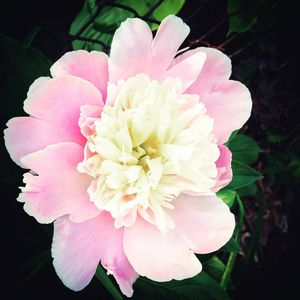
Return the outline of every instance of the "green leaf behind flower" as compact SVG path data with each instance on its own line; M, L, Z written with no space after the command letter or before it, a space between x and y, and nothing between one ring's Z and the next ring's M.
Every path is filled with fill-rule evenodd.
M252 168L241 162L233 160L232 162L233 178L231 182L228 186L227 188L232 190L236 190L246 186L253 183L258 180L262 178L262 175L258 172Z
M232 153L233 157L233 159L241 162L245 164L250 164L254 163L257 159L259 154L261 151L257 143L251 138L245 135L241 134L237 134L228 144L228 146Z
M204 271L192 278L179 281L174 280L167 282L155 282L145 278L139 278L135 286L137 288L137 292L133 299L161 299L172 300L176 299L195 300L201 299L206 300L228 300L230 299L226 292L220 286L218 282ZM142 288L143 294L143 298L139 298L138 290Z
M118 6L118 4L127 6L135 11L141 17L147 14L147 13L151 7L159 2L158 0L153 1L151 0L118 0L113 2L117 5L113 6L103 4L103 8L102 8L92 24L89 25L82 33L79 37L100 41L106 45L110 46L114 32L120 25L124 21L128 18L136 17L134 12L130 11ZM81 29L91 18L95 14L97 10L96 0L86 0L82 9L75 19L72 23L70 29L70 35L76 35ZM185 0L165 0L153 11L149 18L159 22L164 19L168 15L173 14L177 14L185 3ZM76 39L71 43L74 50L82 49L91 50L102 50L105 48L101 44L90 41L85 41ZM159 25L152 22L148 22L152 30L156 30Z
M237 239L232 238L219 250L221 251L231 253L231 252L236 253L240 252L240 247L237 241L235 240Z
M224 189L218 192L217 191L217 196L220 198L231 208L235 200L236 196L236 192L228 189Z
M259 14L262 10L266 4L267 0L228 0L227 11L229 15L232 14L232 15L229 19L229 29L228 34L235 32L244 32L250 30L257 20Z
M103 284L113 297L116 300L123 300L123 298L120 292L119 291L112 282L109 277L101 266L99 265L96 271L95 275L99 281Z

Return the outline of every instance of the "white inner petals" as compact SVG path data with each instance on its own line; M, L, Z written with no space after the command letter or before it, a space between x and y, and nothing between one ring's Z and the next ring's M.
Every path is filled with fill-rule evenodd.
M162 83L151 81L147 75L140 74L125 81L119 81L117 85L109 85L108 92L108 98L100 119L95 120L91 132L87 139L85 158L78 166L78 170L92 176L93 180L88 190L91 199L99 209L109 211L115 220L115 227L130 226L134 224L137 214L155 225L163 232L175 226L168 214L168 210L174 208L172 202L180 193L199 194L211 194L211 188L215 186L217 174L216 161L220 155L219 150L212 132L213 126L213 120L207 116L204 105L200 102L197 95L181 94L181 83L180 79L168 78Z

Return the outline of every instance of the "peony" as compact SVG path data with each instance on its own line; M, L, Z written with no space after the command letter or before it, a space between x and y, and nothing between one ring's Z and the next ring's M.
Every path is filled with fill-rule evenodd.
M74 51L65 54L51 68L51 77L39 77L31 86L24 104L24 110L29 116L12 118L7 124L5 135L6 146L11 157L18 165L31 171L24 174L24 183L17 201L24 202L24 210L41 223L54 223L54 234L52 247L53 265L58 275L66 286L75 291L83 289L91 280L99 263L115 278L123 293L130 297L133 293L132 285L139 275L158 281L179 280L193 276L201 271L201 264L194 253L204 254L217 250L229 240L233 232L235 223L233 215L223 201L216 196L216 192L232 180L231 153L224 144L232 132L242 126L249 117L251 109L251 99L248 89L240 82L229 80L231 73L231 63L228 57L218 50L201 47L176 56L179 47L189 33L189 28L179 17L169 16L161 24L154 38L148 25L140 19L127 19L115 33L112 43L110 57L101 52Z

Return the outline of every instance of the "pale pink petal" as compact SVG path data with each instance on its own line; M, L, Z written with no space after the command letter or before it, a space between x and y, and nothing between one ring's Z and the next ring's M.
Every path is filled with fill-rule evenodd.
M87 137L87 136L91 135L94 127L94 122L98 119L100 119L103 108L102 106L90 105L82 105L80 109L80 117L78 123L80 127L81 131L82 134Z
M172 202L176 208L169 213L173 218L176 225L176 229L180 235L182 235L192 251L201 254L209 253L217 250L223 246L232 236L235 225L234 215L230 211L227 205L220 199L215 196L191 196L182 194Z
M172 77L181 79L182 85L182 91L184 92L197 78L205 62L206 56L206 54L202 52L198 52L175 64L168 69L164 74L164 78Z
M185 91L190 94L198 94L200 97L200 101L206 105L208 115L214 119L214 133L218 139L218 143L221 144L227 141L232 131L241 128L243 124L247 121L250 116L252 103L249 91L242 83L236 81L228 80L231 73L231 66L230 59L219 50L201 47L183 54L183 59L192 55L200 51L207 53L207 58L200 74L195 82Z
M84 79L94 84L101 92L102 96L105 101L106 97L107 90L108 72L108 57L105 53L97 51L93 51L89 52L84 50L78 50L76 51L72 51L65 54L57 61L53 64L50 70L53 77L60 77L66 75L71 75L79 77Z
M120 24L122 25L115 32L111 46L111 49L109 61L109 81L113 83L120 79L126 79L139 73L147 73L148 70L152 68L150 58L151 58L151 54L152 32L146 22L136 18L130 19L130 18Z
M73 137L72 141L82 144L84 144L86 140L81 133L78 124L80 113L80 107L85 104L96 105L103 105L101 93L94 85L83 79L72 76L64 76L50 79L41 83L38 80L38 83L34 82L28 93L28 97L24 103L24 111L34 117L47 121L57 128L64 131L68 131L68 134L72 135Z
M232 171L231 167L232 155L230 151L227 147L223 145L219 145L220 155L217 161L216 160L216 165L218 169L218 180L216 185L213 190L213 192L217 192L218 191L222 188L224 187L231 182L232 178Z
M115 278L124 294L129 297L133 294L132 284L134 283L138 276L128 261L124 253L122 244L123 242L123 229L114 229L114 221L108 213L102 212L100 215L83 223L74 223L66 216L59 219L54 223L54 234L52 248L53 264L58 275L66 286L75 291L81 290L89 283L94 275L100 260L102 264Z
M160 25L153 41L152 46L152 60L156 68L158 68L162 70L166 70L168 68L180 46L188 35L190 31L189 27L178 17L171 15L163 20Z
M61 78L52 79L45 77L38 78L30 87L28 93L28 97L24 104L26 112L35 117L19 117L11 119L7 124L8 128L5 131L5 143L12 159L18 164L23 167L20 161L21 157L35 151L43 149L47 145L56 143L73 141L78 143L84 145L86 141L85 137L81 134L78 122L80 114L80 107L85 104L89 104L103 106L101 94L92 84L82 79L71 76L59 77Z
M4 134L5 144L8 151L12 159L23 168L25 166L20 162L20 158L30 153L44 148L48 145L57 143L63 141L70 141L74 140L72 132L67 131L63 128L54 126L52 123L43 120L30 117L18 117L8 120L10 121L6 124L8 128L4 130Z
M214 118L214 129L213 131L218 140L218 144L221 144L227 141L233 131L241 128L248 119L250 117L252 104L250 93L246 86L237 81L229 80L227 81L221 82L215 85L213 90L206 94L200 95L200 101L205 104L207 110L207 114L213 118Z
M202 267L199 261L192 252L187 244L175 230L170 230L164 235L156 226L149 223L140 217L138 217L135 224L131 227L126 227L124 230L124 251L134 269L141 275L156 281L168 281L172 279L180 280L194 276L200 272Z
M196 53L201 52L206 53L207 57L204 65L201 72L198 77L197 80L190 90L197 90L209 91L213 88L214 84L219 83L217 82L228 80L231 75L231 61L229 57L217 49L204 47L200 47L188 51L180 55L175 59L175 63L178 63L184 59L195 54Z
M30 173L24 174L24 181L26 185L19 197L18 200L25 203L24 210L30 215L34 217L41 223L50 223L59 217L70 213L70 218L75 222L80 222L94 217L100 213L100 210L90 201L87 189L91 181L90 176L77 172L77 165L83 158L83 147L74 143L61 143L48 146L42 150L24 156L21 161L25 166L33 171L37 176Z

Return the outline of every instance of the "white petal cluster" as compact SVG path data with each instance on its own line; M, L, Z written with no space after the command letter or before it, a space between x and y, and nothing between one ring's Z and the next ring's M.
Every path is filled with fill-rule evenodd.
M207 116L205 107L199 100L199 96L183 94L181 90L181 83L179 79L169 78L161 83L151 80L144 74L140 74L125 81L119 81L117 85L109 85L107 101L100 118L94 122L92 132L88 139L85 160L78 165L78 170L87 173L94 178L88 190L91 199L99 209L109 211L115 220L115 227L130 226L134 224L137 214L154 224L163 232L175 226L167 211L174 208L172 202L180 193L197 194L211 194L211 189L215 186L217 175L217 168L215 163L220 154L216 141L212 133L213 125L213 119Z

